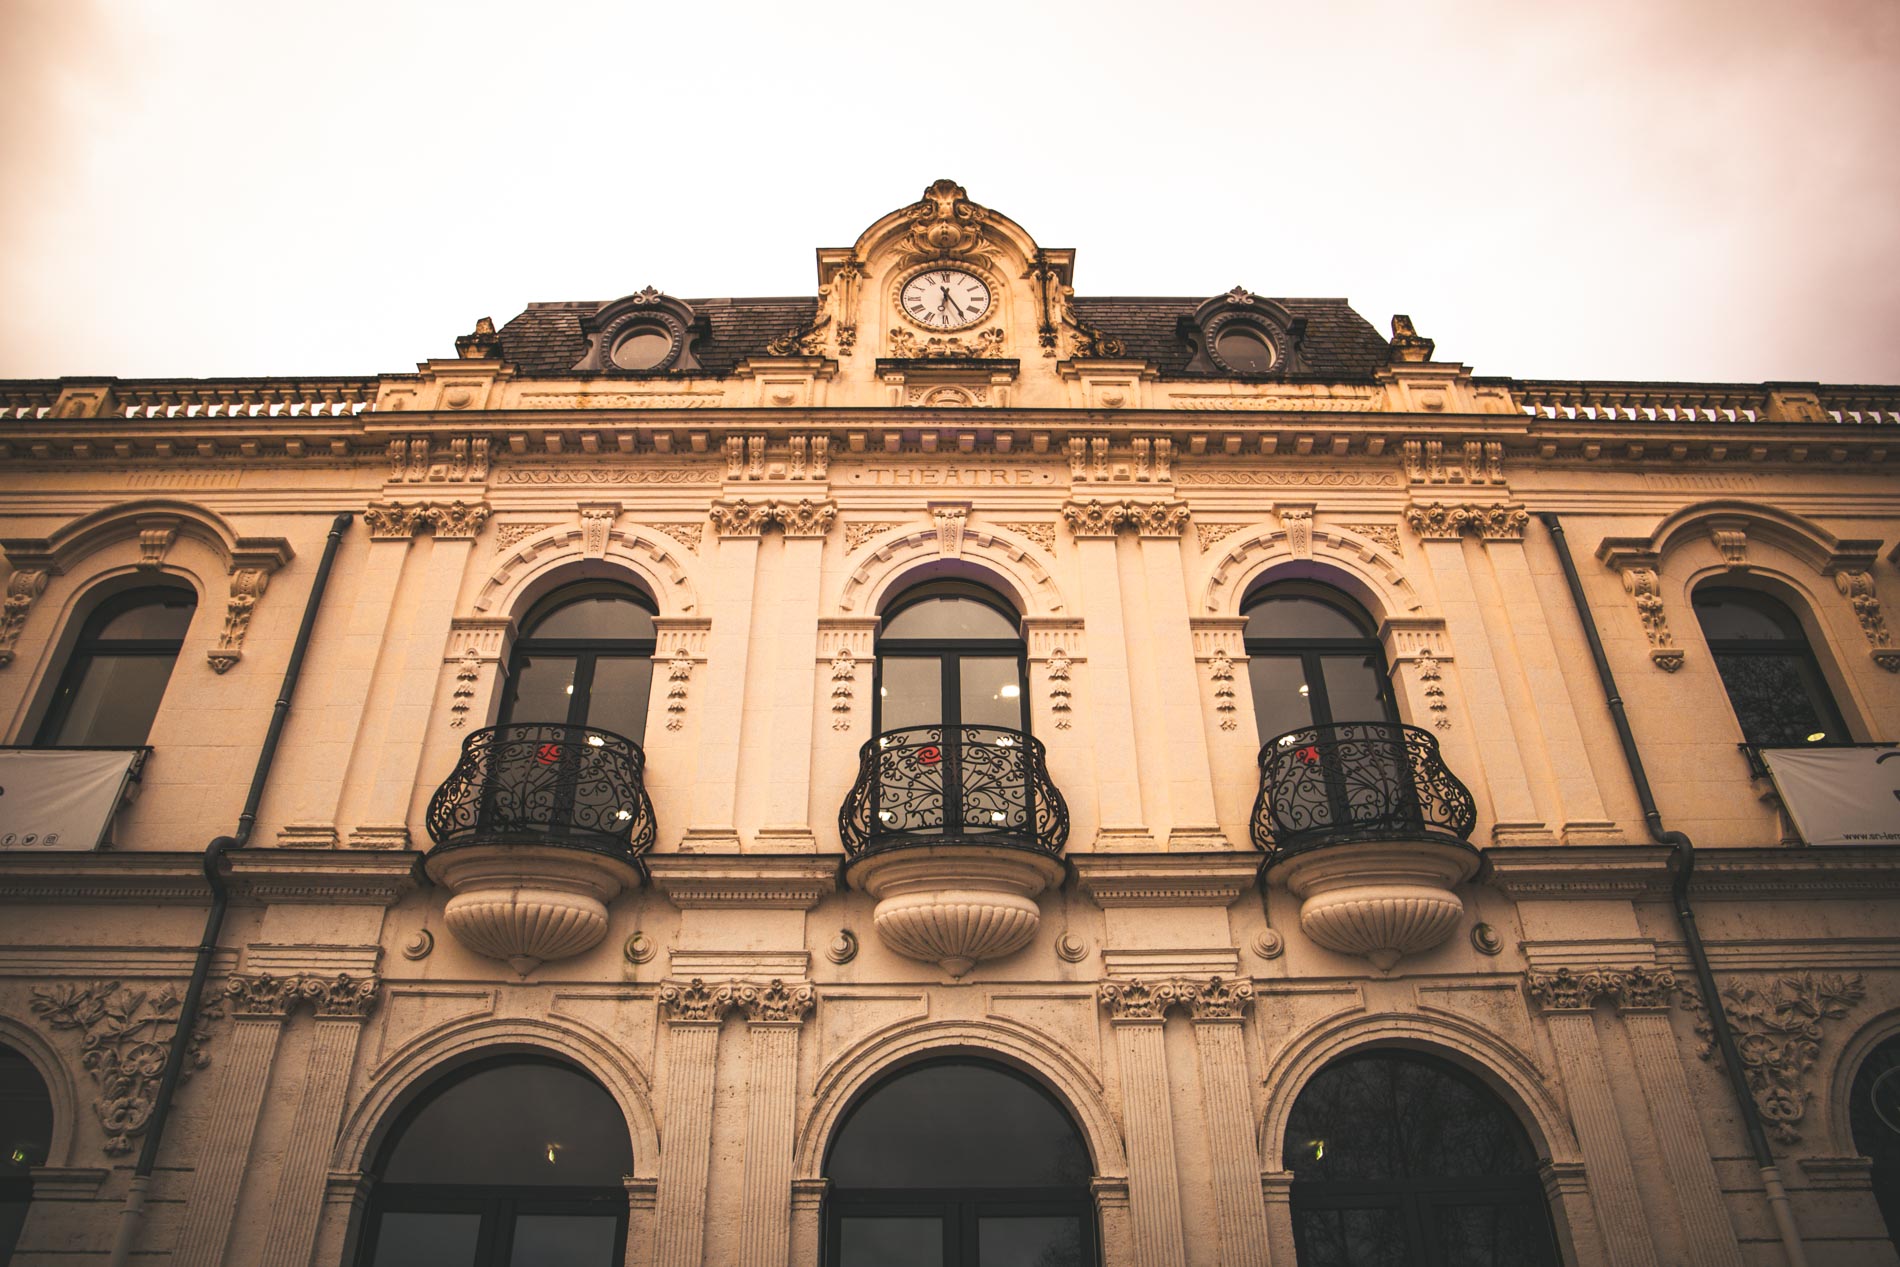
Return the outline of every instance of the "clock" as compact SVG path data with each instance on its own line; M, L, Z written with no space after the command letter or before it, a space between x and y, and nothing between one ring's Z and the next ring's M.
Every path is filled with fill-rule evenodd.
M952 267L935 267L912 277L900 291L900 304L906 317L917 324L936 330L956 330L971 326L990 315L992 298L987 284L972 273Z

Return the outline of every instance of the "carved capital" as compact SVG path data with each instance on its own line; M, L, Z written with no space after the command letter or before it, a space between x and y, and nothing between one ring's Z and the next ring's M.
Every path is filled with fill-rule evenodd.
M667 982L659 989L659 1002L669 1021L676 1023L717 1023L724 1018L736 1002L734 988L729 982L709 986L703 979L694 978L688 983Z
M1606 981L1606 992L1619 1011L1667 1009L1678 987L1673 973L1667 970L1637 967L1604 974Z
M448 503L430 503L423 509L424 518L432 528L436 537L442 539L472 539L480 533L490 514L490 509L484 502L466 503L458 499Z
M36 567L16 567L9 577L4 602L0 604L0 668L12 662L16 645L32 605L44 591L49 577L49 569Z
M1167 1010L1180 1002L1175 982L1132 979L1103 981L1098 988L1098 1002L1108 1009L1112 1023L1164 1021Z
M1075 537L1114 537L1122 521L1120 503L1104 503L1099 498L1066 502L1062 508L1062 516Z
M268 973L248 975L233 975L224 983L223 992L234 1016L241 1017L284 1019L299 997L301 979L297 977L278 977Z
M1405 510L1406 523L1424 540L1455 540L1467 534L1477 535L1486 540L1522 540L1529 518L1528 512L1522 505L1500 504L1472 504L1414 503Z
M1566 966L1551 972L1530 972L1526 978L1526 989L1531 999L1545 1012L1589 1012L1600 998L1605 997L1611 990L1610 974L1595 970L1576 971Z
M827 535L835 519L837 511L835 502L829 500L817 501L802 497L796 503L782 502L771 503L771 517L781 528L787 537L821 538Z
M364 509L363 518L372 540L405 540L413 536L424 521L421 506L396 503L372 503Z
M744 1012L749 1024L801 1024L815 1007L816 997L813 988L807 984L788 986L780 979L775 979L767 986L744 984L735 988L736 1003Z
M1250 981L1229 981L1215 975L1204 983L1183 980L1175 983L1176 999L1188 1008L1193 1021L1241 1021L1253 1003L1254 987Z
M1189 513L1185 502L1177 501L1124 502L1129 509L1129 521L1133 523L1140 535L1148 537L1181 537L1187 526Z
M364 1019L375 1008L380 996L380 982L375 978L355 978L346 972L331 978L307 976L302 979L301 993L312 1005L318 1019Z
M1173 500L1141 500L1125 499L1106 502L1098 498L1070 500L1062 508L1063 519L1076 537L1112 537L1125 526L1135 528L1142 536L1179 537L1187 527L1189 512L1185 502Z
M765 526L771 522L771 503L754 503L747 499L742 498L729 501L715 502L709 512L716 532L722 537L752 537L761 535Z

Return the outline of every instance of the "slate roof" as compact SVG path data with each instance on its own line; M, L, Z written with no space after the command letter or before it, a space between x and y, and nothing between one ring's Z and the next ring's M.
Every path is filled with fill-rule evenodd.
M791 330L805 328L816 318L816 298L685 299L711 329L693 345L706 375L726 376L746 357L764 354L766 344ZM1178 334L1178 319L1192 314L1207 298L1076 297L1071 301L1080 319L1124 340L1129 356L1154 363L1164 378L1202 377L1185 372L1192 351ZM1342 299L1278 299L1292 315L1308 319L1304 351L1309 376L1335 380L1368 380L1387 359L1387 341ZM560 377L569 374L587 350L580 322L608 301L533 303L500 329L501 356L529 376Z

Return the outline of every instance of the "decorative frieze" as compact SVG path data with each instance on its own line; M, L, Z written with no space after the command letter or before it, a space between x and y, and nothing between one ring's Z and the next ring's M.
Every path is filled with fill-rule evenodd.
M1840 1020L1866 996L1862 975L1806 972L1767 979L1733 979L1720 990L1746 1079L1765 1123L1778 1141L1790 1145L1800 1140L1799 1128L1813 1094L1806 1081L1819 1060L1827 1022ZM1690 993L1684 1000L1696 1013L1695 1030L1702 1043L1699 1055L1707 1062L1719 1055L1713 1025L1701 1000Z
M804 497L795 502L772 500L756 502L742 498L714 503L710 513L716 531L723 537L757 537L769 526L777 524L787 537L823 537L828 533L836 515L836 503L829 500L817 501Z
M845 536L847 552L854 552L870 540L903 526L901 522L881 521L872 522L853 522L845 524Z
M131 1151L132 1141L147 1131L168 1046L183 999L170 982L154 990L121 986L116 980L34 987L30 1008L49 1028L80 1030L84 1054L81 1062L101 1089L94 1106L106 1133L105 1152L113 1156ZM221 1014L215 1002L202 1009L189 1040L181 1077L209 1064L209 1023Z
M1186 530L1189 514L1186 503L1181 501L1123 499L1105 502L1099 498L1065 502L1061 512L1072 533L1079 538L1097 538L1112 537L1125 527L1135 528L1141 535L1178 537Z
M489 438L484 435L451 436L444 444L436 445L426 436L391 439L387 447L390 465L389 483L442 483L481 482L487 479L490 465Z
M1401 453L1408 480L1414 484L1504 485L1505 481L1502 471L1502 442L1471 439L1462 442L1433 439L1409 439L1402 444Z
M1415 503L1407 507L1404 518L1414 533L1425 540L1455 540L1467 534L1477 535L1486 540L1522 540L1529 516L1524 506L1512 504L1434 504Z

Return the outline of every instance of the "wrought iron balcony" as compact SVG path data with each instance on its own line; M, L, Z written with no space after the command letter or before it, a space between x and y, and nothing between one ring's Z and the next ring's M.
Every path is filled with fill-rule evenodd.
M438 853L467 846L535 845L587 850L633 863L655 843L655 821L643 781L644 755L639 745L615 732L560 724L511 724L475 731L464 743L460 762L431 799L426 823Z
M845 850L855 858L894 849L948 845L988 845L1058 856L1066 843L1069 827L1067 806L1048 775L1043 744L1014 730L977 726L952 727L932 726L886 732L862 746L859 776L841 808L839 827Z
M1252 817L1252 835L1271 861L1325 846L1358 841L1429 841L1467 845L1476 818L1472 794L1443 763L1435 737L1420 728L1387 722L1355 722L1305 727L1277 737L1262 748L1259 757L1262 778Z

